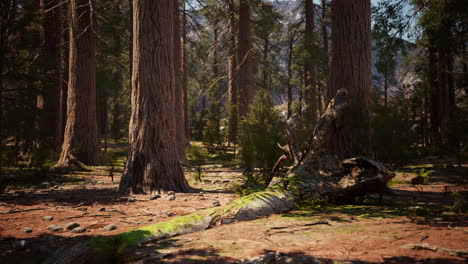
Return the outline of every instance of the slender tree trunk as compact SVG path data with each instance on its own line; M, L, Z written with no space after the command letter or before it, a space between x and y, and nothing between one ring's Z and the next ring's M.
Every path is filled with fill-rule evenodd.
M321 0L322 12L321 16L322 20L322 25L321 23L322 31L323 48L324 54L324 61L325 63L323 67L324 77L323 85L324 85L323 89L325 106L329 101L332 97L331 93L328 89L328 84L327 86L328 81L329 71L329 50L328 27L328 18L327 11L328 7L327 0Z
M307 57L304 63L304 69L305 91L304 97L308 109L307 113L311 116L309 117L310 122L316 123L317 118L317 94L316 85L315 66L313 60L314 36L314 29L315 25L314 20L314 5L312 0L305 0L305 43L307 50Z
M251 20L251 9L249 0L240 0L239 19L238 44L239 76L239 115L241 119L248 113L250 104L252 103L254 94L254 73L252 57L252 44L250 28Z
M184 110L183 108L184 123L186 143L188 143L190 136L190 121L188 108L189 106L188 102L187 79L187 59L188 59L186 50L187 36L187 19L186 4L186 0L182 0L183 2L182 32L181 55L181 62L182 64L181 69L183 96L183 104Z
M112 125L111 134L113 139L117 140L121 138L122 134L121 135L122 125L122 108L121 106L119 97L115 97L114 100L114 104L112 116Z
M237 60L236 37L237 32L236 27L237 22L235 15L235 7L234 0L228 0L229 10L229 24L228 55L228 106L228 125L229 143L237 143L238 125L238 99L237 74Z
M292 65L293 51L294 35L290 34L288 44L288 62L287 66L288 76L287 99L288 97L287 112L287 118L289 119L292 115Z
M77 161L89 165L96 165L100 162L99 151L99 139L97 122L96 101L96 39L95 32L94 0L71 0L70 4L71 14L70 20L69 61L69 74L67 108L67 118L62 149L57 167L81 167Z
M108 124L108 101L109 101L107 89L106 87L103 87L103 91L100 94L99 99L98 97L99 105L98 118L99 134L101 139L104 139L104 151L107 151L107 144Z
M268 83L269 75L269 71L270 73L268 62L268 56L270 49L270 44L269 35L268 32L264 39L263 52L263 67L262 72L263 76L263 88L267 90L268 91L270 91L271 87L269 87L269 81Z
M60 140L62 129L61 130L62 115L60 108L60 96L62 88L62 71L61 67L62 53L61 46L63 42L63 26L61 6L54 7L61 2L58 0L40 0L43 23L41 37L43 45L42 56L42 63L44 68L43 91L37 101L43 101L42 114L40 118L39 125L41 133L41 137L46 140L46 147L57 148L61 142Z
M334 154L341 158L368 153L370 142L370 102L371 80L371 47L370 0L355 1L341 0L332 0L332 20L333 25L332 36L332 60L329 84L329 88L333 95L341 88L347 88L349 91L350 103L350 110L345 118L336 123L337 132L332 140L330 151Z
M182 48L180 28L180 20L179 1L175 1L174 4L174 64L175 90L175 96L174 107L176 126L175 137L176 135L176 142L178 149L179 158L183 160L185 156L186 140L185 130L184 113L184 93L182 85L182 75L181 77L182 69Z
M115 66L112 76L113 82L117 85L116 89L117 91L114 95L112 99L113 103L112 120L111 129L110 133L113 139L117 140L122 137L121 130L122 132L122 111L120 101L121 92L123 88L123 73L122 68L118 65ZM113 35L113 50L118 54L120 54L122 50L122 44L120 32L115 32ZM121 15L122 11L120 5L122 1L118 0L115 2L114 9L115 13ZM131 69L131 62L130 64L129 64Z
M119 187L119 193L125 193L130 190L134 193L151 193L165 191L186 191L190 189L184 175L182 167L179 161L178 150L173 132L176 126L174 110L175 89L174 74L174 53L179 51L174 50L174 11L177 1L169 0L134 0L133 5L133 48L132 97L132 111L129 130L130 147L126 166Z
M387 72L385 72L384 77L384 106L386 109L388 105L387 104L387 99L388 83L388 76Z

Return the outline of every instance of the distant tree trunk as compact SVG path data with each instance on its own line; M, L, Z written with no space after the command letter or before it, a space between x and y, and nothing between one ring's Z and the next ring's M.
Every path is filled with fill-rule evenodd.
M268 91L270 91L271 87L269 87L269 83L268 81L269 77L269 73L268 56L270 49L270 42L268 32L264 39L263 50L263 67L262 71L263 77L263 88L267 90Z
M133 0L128 0L129 9L130 17L130 27L129 32L130 30L129 39L129 43L128 47L129 51L128 50L129 56L129 71L130 75L132 74L133 70L133 20L134 22L133 15Z
M287 106L287 118L289 119L292 115L292 66L293 50L294 38L295 38L294 34L290 34L289 36L288 43L288 59L287 66L288 78L287 97L288 101Z
M122 69L120 65L116 65L113 72L112 77L113 82L116 84L116 88L117 92L115 94L112 99L113 103L112 120L111 129L110 133L113 139L117 140L122 137L121 130L122 132L122 111L120 101L120 96L123 86L123 73ZM122 50L122 44L120 32L115 32L113 35L113 49L118 55ZM115 3L114 8L115 14L121 14L122 12L120 5L122 1L118 0ZM131 69L131 62L130 64L129 64Z
M184 114L184 93L182 85L182 75L181 77L182 69L182 48L180 28L180 20L179 1L175 1L174 5L174 64L175 94L174 109L176 125L176 129L175 133L176 139L176 144L178 148L179 159L184 159L185 155L186 141L185 129Z
M169 0L134 0L133 5L133 48L132 99L132 111L129 130L130 147L126 166L119 187L119 193L125 193L130 190L134 193L150 193L173 190L181 192L190 190L179 160L175 136L171 134L176 126L174 110L175 85L174 80L174 11L177 1Z
M112 115L112 119L111 134L113 139L117 140L121 138L122 134L121 135L122 125L122 108L120 103L120 99L117 95L114 99L114 106Z
M305 90L304 98L308 109L307 113L311 115L309 121L315 123L317 116L317 92L316 88L315 67L312 56L314 43L314 10L314 5L312 0L305 0L305 39L305 44L307 48L307 57L304 63L304 68Z
M88 165L96 165L100 162L99 153L99 141L97 121L96 102L96 37L94 32L95 24L95 19L93 10L94 1L86 0L71 0L70 5L71 12L69 49L69 71L67 113L67 118L62 149L57 167L80 167L78 161Z
M40 118L39 125L41 133L41 137L45 139L46 147L50 147L54 149L60 146L61 140L60 141L62 131L61 126L63 117L60 104L61 102L60 97L62 89L62 71L61 67L62 53L61 46L63 42L63 26L61 6L54 7L61 2L58 0L41 0L40 5L42 14L43 24L41 34L41 41L43 44L42 54L43 74L43 92L39 96L38 101L42 101L42 114Z
M236 27L237 21L236 21L234 0L228 0L229 18L229 28L228 51L228 108L228 138L230 143L237 143L238 125L238 103L237 70L237 60L236 37L237 32Z
M384 107L387 108L387 99L388 83L388 75L387 71L385 71L384 76Z
M104 150L107 151L107 145L108 123L108 92L106 91L107 87L103 87L103 91L100 94L99 99L98 97L99 105L98 118L99 134L101 139L104 139Z
M182 0L183 2L182 32L181 55L181 62L182 64L181 69L183 96L184 118L185 137L188 144L190 136L190 126L188 106L189 106L188 102L187 79L187 55L186 51L187 35L187 23L186 4L186 0Z
M325 78L324 85L325 86L323 90L327 97L324 101L326 105L329 101L328 97L329 98L328 93L328 88L327 84L329 72L329 43L328 36L327 17L328 19L327 12L327 2L326 0L322 0L321 2L322 8L322 37L323 41L324 59L325 63L324 68L324 74Z
M330 151L334 154L341 158L368 153L370 142L370 102L371 80L371 55L370 0L355 1L341 0L332 0L332 59L329 83L330 96L334 96L336 91L344 87L349 88L350 108L346 117L336 123L336 133L332 140Z
M252 57L252 44L250 28L251 20L251 9L249 0L240 0L239 17L238 45L239 75L239 115L241 119L248 113L250 104L252 103L254 94L254 73Z

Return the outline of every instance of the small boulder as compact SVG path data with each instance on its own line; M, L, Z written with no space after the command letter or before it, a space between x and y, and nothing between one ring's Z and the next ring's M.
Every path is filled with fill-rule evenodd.
M215 206L220 206L221 205L219 201L216 201L212 204Z
M47 221L51 221L55 218L52 216L44 216L43 215L42 220Z
M50 225L45 229L49 230L53 230L52 229L58 226L56 225Z
M63 228L59 226L54 226L51 230L51 231L56 232L64 231L63 230Z
M67 230L71 230L75 228L80 226L79 224L75 222L70 222L72 223L67 224L66 228Z
M24 230L25 233L32 233L33 231L33 229L29 227L25 227Z
M130 197L129 199L128 197L128 202L135 202L136 200L136 198L134 197Z
M103 208L99 208L98 211L102 211L101 212L106 210L106 208L102 207Z
M82 233L86 231L86 228L82 226L78 226L71 230L72 233Z
M111 231L117 229L117 226L113 225L114 224L110 224L104 227L103 228L104 231Z
M174 195L168 195L167 198L167 200L172 201L170 200L175 200L176 196Z
M148 199L152 200L155 200L160 198L162 197L158 194L156 194L152 196Z
M171 195L175 195L175 192L174 191L170 191L166 194Z

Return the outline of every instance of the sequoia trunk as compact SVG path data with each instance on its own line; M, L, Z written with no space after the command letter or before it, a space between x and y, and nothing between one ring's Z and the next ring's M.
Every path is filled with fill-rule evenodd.
M70 3L70 24L69 55L68 95L67 100L67 118L62 149L57 167L81 167L80 162L89 165L97 165L99 162L99 142L96 107L96 41L95 30L94 1L86 0L72 0Z
M336 129L338 130L333 139L330 150L339 157L343 158L358 154L364 154L368 151L369 141L370 105L371 77L371 59L370 0L357 1L339 0L332 0L332 58L329 85L329 98L334 96L337 90L345 87L349 88L350 104L350 110L345 118L336 122Z
M176 126L174 110L175 92L174 69L174 18L176 1L170 0L134 0L133 5L133 61L132 84L132 108L129 132L130 147L126 166L119 187L119 192L124 193L130 190L134 193L151 193L165 191L188 191L189 187L179 160L177 145L173 133Z

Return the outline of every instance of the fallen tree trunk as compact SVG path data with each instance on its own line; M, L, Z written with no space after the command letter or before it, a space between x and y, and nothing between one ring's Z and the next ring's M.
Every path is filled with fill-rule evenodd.
M394 176L387 172L383 166L377 162L363 158L358 158L346 160L340 163L333 157L325 153L329 140L336 130L335 119L344 112L347 106L347 94L346 90L341 90L331 102L315 128L312 141L308 151L301 160L283 178L279 177L274 178L269 187L264 191L255 193L235 200L223 206L206 209L187 215L175 218L169 221L135 229L131 231L114 236L94 238L76 245L72 249L66 248L59 249L44 263L103 263L116 261L124 248L142 243L199 231L215 226L239 221L255 219L259 217L289 211L298 203L305 201L311 201L333 199L341 199L350 200L369 193L383 193L387 182Z

